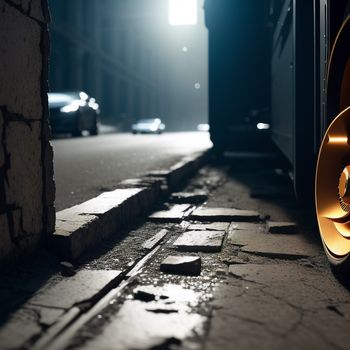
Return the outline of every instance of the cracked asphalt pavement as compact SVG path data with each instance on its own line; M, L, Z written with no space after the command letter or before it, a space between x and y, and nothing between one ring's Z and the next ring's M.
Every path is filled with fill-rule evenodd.
M182 189L185 194L174 195L153 209L163 213L140 220L111 239L101 243L75 263L74 276L64 277L60 272L58 261L44 255L35 267L5 273L2 284L7 286L7 292L2 296L4 301L0 337L3 348L52 349L203 349L207 350L228 349L348 349L348 335L350 316L349 288L348 277L333 274L324 255L311 209L301 209L293 197L291 184L288 177L281 169L279 161L273 157L232 155L224 163L207 165ZM165 261L173 263L171 273L160 271ZM192 207L182 212L176 205L187 201ZM190 241L180 247L173 244L181 237ZM164 212L171 211L171 221L167 222ZM43 272L40 279L33 271L40 268ZM186 256L185 264L175 259ZM181 218L173 222L176 211ZM209 210L202 211L194 209L202 206ZM200 260L200 275L196 264ZM205 202L198 204L198 198Z

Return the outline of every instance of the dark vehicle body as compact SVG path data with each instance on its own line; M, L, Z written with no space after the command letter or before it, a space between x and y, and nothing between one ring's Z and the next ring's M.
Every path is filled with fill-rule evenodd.
M295 193L301 203L316 207L316 215L322 240L326 254L333 267L350 270L350 140L350 0L205 0L206 22L209 32L209 115L211 139L218 154L227 149L250 150L252 143L255 148L260 148L258 139L244 129L244 116L250 110L267 106L270 116L272 143L285 161L294 184ZM239 125L242 134L232 133Z
M94 98L90 97L84 92L79 91L77 92L59 92L49 93L48 97L50 116L50 122L53 134L64 133L70 133L74 136L80 136L84 130L89 131L90 135L98 135L99 114L100 114L99 106Z
M350 0L205 0L206 24L209 30L209 118L211 138L217 150L259 148L260 139L247 126L245 119L251 110L268 108L271 126L271 138L289 163L297 195L301 198L309 198L313 201L314 177L317 154L325 131L335 117L341 110L339 100L345 75L350 75L350 68L346 69L350 50L350 37L346 37L349 45L333 49L333 62L329 63L332 49L346 17L350 12Z
M257 129L259 123L270 124L270 117L268 112L270 91L270 29L265 26L268 11L267 2L263 0L206 0L205 4L206 24L209 30L209 121L211 138L215 148L220 152L226 149L243 150L255 150L268 142L270 129Z

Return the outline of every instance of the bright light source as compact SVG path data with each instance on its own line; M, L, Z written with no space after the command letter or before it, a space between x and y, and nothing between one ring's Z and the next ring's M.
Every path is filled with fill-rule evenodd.
M183 53L184 52L188 52L188 48L185 46L183 47L182 48Z
M80 91L79 96L82 100L87 100L88 99L88 95L84 92L81 92Z
M73 101L72 103L61 108L60 109L61 112L66 113L72 113L78 111L79 107L79 102L77 101Z
M270 124L266 123L258 123L257 125L257 129L262 130L266 130L270 129Z
M174 26L181 25L195 25L197 22L197 0L169 0L169 23Z
M198 90L199 89L201 88L200 82L199 84L198 82L194 84L194 88Z

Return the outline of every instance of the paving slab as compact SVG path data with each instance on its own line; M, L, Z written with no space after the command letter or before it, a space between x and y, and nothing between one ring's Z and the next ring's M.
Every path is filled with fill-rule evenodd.
M257 231L243 230L238 230L230 228L227 241L228 243L240 246L241 251L248 253L254 253L263 256L281 258L297 258L315 256L319 255L321 251L319 247L307 241L305 237L301 235L288 235L270 234Z
M95 328L92 330L93 336L85 342L74 347L75 349L92 350L104 350L111 349L115 350L138 349L173 349L177 348L181 345L185 345L187 338L203 335L206 318L202 315L195 312L189 312L189 305L197 303L202 294L191 289L187 289L175 284L166 284L162 287L146 286L142 286L142 291L150 295L154 295L154 298L144 301L136 299L129 299L124 302L115 314L109 316L110 320L100 332L96 332ZM198 347L185 347L189 349L198 349ZM135 289L134 294L138 293L139 289Z
M172 245L176 247L181 250L186 251L199 252L197 251L208 252L217 252L221 251L223 242L225 235L225 231L187 231L180 235L180 236Z
M181 192L173 193L170 198L170 202L175 203L184 203L199 204L204 202L208 199L208 195L206 192L202 191L198 192Z
M188 213L188 211L192 208L191 204L178 204L171 206L168 210L164 210L158 211L150 215L149 218L151 221L158 222L173 222L177 223L182 221Z
M259 213L255 211L235 209L233 208L199 208L194 210L190 217L192 220L203 221L236 221L251 222L258 221L260 217Z
M160 264L160 270L166 273L169 273L185 275L190 275L195 276L200 275L201 271L201 258L197 256L169 256Z
M23 348L23 344L24 344L34 337L38 335L42 332L42 327L38 321L38 316L37 311L25 308L20 308L17 312L13 314L7 319L5 324L0 328L0 348L8 350L13 349L18 349Z
M214 231L227 231L230 225L230 223L224 222L215 222L211 223L207 223L195 224L191 224L188 226L188 230L192 230L196 231L197 230L201 231L205 230Z
M121 271L115 270L82 270L77 272L74 276L61 279L57 282L55 281L49 282L41 289L29 300L29 304L34 305L67 309L78 303L88 300L92 298L99 293L117 278L121 273Z
M148 240L142 244L142 248L146 249L147 250L152 250L155 246L161 242L168 233L168 230L164 229L163 229L160 231Z
M298 227L296 223L292 222L280 222L268 221L267 224L268 231L269 233L288 234L293 234L298 233Z

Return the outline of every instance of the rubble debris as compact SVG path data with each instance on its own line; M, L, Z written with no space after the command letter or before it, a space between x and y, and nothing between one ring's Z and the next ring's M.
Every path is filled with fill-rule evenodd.
M280 222L268 221L267 224L268 231L269 233L286 234L293 234L298 233L298 227L296 223L292 222Z
M180 203L200 204L204 202L208 199L208 195L207 192L202 191L199 191L195 192L183 192L173 193L170 198L170 202L175 203L182 204Z
M76 273L74 266L69 262L65 261L61 261L63 262L60 262L60 267L61 273L63 276L70 277L75 275Z
M160 270L166 273L169 273L185 275L190 275L195 276L200 275L201 271L201 258L197 256L169 256L160 264Z
M222 231L187 231L182 234L173 244L177 248L184 251L190 251L195 252L199 251L206 252L217 252L221 251L224 237L226 232Z
M151 312L157 314L167 314L176 313L179 311L175 309L158 308L153 309L149 308L147 308L146 311Z
M138 291L134 293L134 299L139 300L145 302L150 302L156 300L156 296L154 294L140 290L136 290Z
M168 233L168 230L164 229L163 229L153 236L148 240L142 244L142 248L148 250L152 250L155 246L161 242Z

